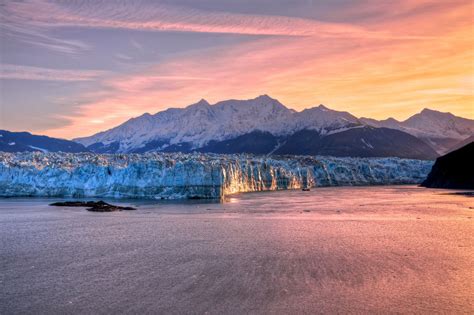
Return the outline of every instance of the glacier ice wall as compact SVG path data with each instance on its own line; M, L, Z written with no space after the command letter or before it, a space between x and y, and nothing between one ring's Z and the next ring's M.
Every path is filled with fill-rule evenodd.
M32 152L34 153L0 153L0 196L96 197L176 199L183 198L220 198L227 194L242 192L287 189L324 186L408 184L419 183L429 174L433 161L410 160L395 158L344 158L300 156L266 157L247 155L233 155L162 153L105 155L85 153L77 154Z

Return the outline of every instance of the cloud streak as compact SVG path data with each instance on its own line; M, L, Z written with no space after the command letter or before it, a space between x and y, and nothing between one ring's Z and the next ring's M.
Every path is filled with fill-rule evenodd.
M73 27L97 29L113 29L158 32L163 31L254 35L249 40L227 35L225 44L174 52L161 58L140 59L146 50L148 57L158 52L159 48L150 49L146 37L125 38L137 32L123 32L125 42L131 50L124 47L108 52L115 62L128 65L113 73L105 73L92 70L62 70L12 65L4 65L0 75L3 79L70 81L86 81L97 80L97 87L80 93L74 97L66 95L63 104L74 98L77 102L55 116L69 123L65 126L40 131L52 136L72 137L83 136L112 127L144 112L154 113L165 108L184 106L204 97L211 102L232 98L249 98L266 92L289 106L299 110L322 102L336 109L348 110L357 115L384 118L389 115L402 119L424 107L428 107L472 117L474 68L470 67L474 58L472 43L472 1L401 0L396 2L369 0L346 2L354 4L335 5L330 18L346 23L326 22L312 19L258 14L241 14L202 10L144 1L58 1L26 0L5 3L0 9L0 25L5 31L0 36L8 36L58 52L75 54L91 48L81 42L54 37L55 31ZM106 37L108 32L96 32ZM90 55L103 53L90 51Z
M383 31L369 30L363 27L349 24L324 22L311 19L268 15L254 15L206 11L184 7L165 5L156 2L134 1L117 1L69 2L48 2L37 0L21 2L9 2L3 10L10 17L5 24L14 26L27 25L38 28L73 26L80 27L129 29L147 31L165 31L262 35L303 36L332 37L408 38L407 37ZM415 40L417 37L411 36Z
M91 70L63 70L46 68L27 66L7 64L0 64L0 79L29 80L52 81L86 81L95 80L107 74L105 71Z
M16 3L14 2L7 2L0 7L0 36L4 38L10 38L18 40L18 41L45 48L58 53L72 54L76 54L81 51L89 50L90 46L78 40L70 40L58 38L50 35L47 33L48 27L37 25L31 23L31 16L19 14L19 15L12 9ZM30 15L34 15L34 9L32 6Z
M454 112L469 117L473 117L472 109L473 95L465 91L473 91L473 68L465 65L473 64L474 52L472 48L470 24L465 22L471 17L464 7L456 7L451 10L435 10L426 16L420 12L377 23L370 21L371 27L388 30L406 38L393 41L389 38L367 37L342 38L302 36L268 37L254 41L228 46L224 49L212 48L173 58L140 71L108 78L103 83L111 92L82 105L76 114L63 117L70 121L70 125L64 128L46 131L51 135L66 134L73 136L84 136L96 131L107 129L144 112L154 113L165 108L184 106L204 97L211 102L232 98L250 98L266 92L292 108L302 109L322 102L336 109L348 110L357 115L385 118L389 115L402 119L425 107ZM433 18L446 25L458 25L438 30L432 26ZM102 123L91 130L90 123L99 116ZM408 39L413 35L424 39L415 41Z

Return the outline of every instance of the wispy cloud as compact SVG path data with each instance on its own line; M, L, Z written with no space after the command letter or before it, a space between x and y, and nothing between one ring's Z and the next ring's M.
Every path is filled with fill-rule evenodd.
M472 0L437 1L421 0L381 1L371 0L348 2L355 5L336 5L331 20L347 21L340 23L301 18L258 14L239 14L220 11L208 11L162 4L157 1L57 1L27 0L5 2L0 8L0 27L7 31L2 33L30 43L65 53L75 53L89 48L81 42L56 38L51 35L56 28L69 27L82 27L100 29L123 29L145 31L164 31L255 35L251 41L239 42L167 56L154 64L152 60L146 60L147 66L138 57L144 50L145 41L129 40L131 51L127 51L122 47L109 55L122 60L126 73L105 75L95 71L58 70L7 65L1 69L0 77L13 79L78 81L99 80L98 90L81 94L80 103L56 115L69 123L63 127L43 131L52 136L74 137L86 135L109 128L144 112L155 112L169 107L183 106L204 97L212 102L230 98L247 98L264 93L274 96L293 108L299 109L323 102L337 109L349 110L357 115L384 118L388 115L403 118L419 109L427 106L446 111L457 109L459 114L472 117L473 68L469 66L474 58L472 43ZM133 62L126 59L134 55Z
M6 1L0 8L0 30L2 35L61 53L75 54L92 48L85 43L77 40L70 40L52 36L50 30L63 27L74 27L128 29L146 31L167 31L278 36L308 36L320 38L368 38L391 39L416 39L425 38L429 35L412 32L399 33L390 30L345 23L334 23L302 18L270 15L241 14L215 11L207 11L173 5L166 5L158 2L144 1L111 1L107 0L87 1L62 1L27 0L23 1ZM404 10L416 8L412 0L401 0L399 10ZM388 5L372 4L370 6L386 11ZM139 50L143 50L143 46L132 39L131 44Z
M397 38L402 36L384 31L369 30L362 27L349 24L324 22L311 19L281 16L241 14L222 12L205 11L191 8L160 4L156 2L136 1L119 1L121 2L99 0L91 2L47 2L39 0L31 0L22 2L11 2L5 5L4 12L12 18L6 23L16 25L21 24L42 27L78 26L82 27L130 29L148 31L172 31L261 35L307 36L330 37L362 37Z
M40 5L36 2L30 4L32 5L30 15L24 14L17 14L14 9L16 4L24 5L23 3L17 2L6 2L0 8L0 36L6 38L13 38L19 41L45 48L58 53L75 54L81 51L89 50L90 46L81 41L58 38L53 36L48 33L48 27L32 23L31 16L35 14L33 5Z
M342 38L336 37L324 37L316 39L312 36L300 36L268 37L255 41L241 43L221 49L210 48L188 55L183 55L129 74L110 77L102 83L110 92L81 105L76 114L62 117L70 120L70 125L59 129L47 130L48 134L88 135L92 132L107 129L143 112L153 113L166 108L191 104L201 97L213 102L230 98L248 98L264 93L274 96L295 109L301 109L321 103L325 103L336 109L348 110L359 116L370 116L378 118L393 116L402 119L426 106L445 111L453 111L472 118L472 93L459 93L459 91L473 91L472 80L465 80L473 75L471 67L465 66L471 63L474 57L469 23L457 22L469 20L470 12L457 8L450 10L435 10L429 14L406 14L393 20L370 22L372 28L389 30L406 38L394 41L389 38L367 37ZM457 28L436 29L432 25L433 18L445 24L459 23ZM100 116L102 124L97 124L92 131L90 122ZM411 35L420 36L423 40L412 41Z
M72 70L54 69L19 65L5 64L0 64L0 79L30 80L55 81L86 81L98 79L98 78L107 74L105 71L91 70Z
M144 49L143 45L136 41L137 40L131 39L130 42L131 45L138 50L142 52L144 51Z
M119 59L129 61L127 60L131 60L134 59L130 56L120 53L116 53L115 56L116 57Z

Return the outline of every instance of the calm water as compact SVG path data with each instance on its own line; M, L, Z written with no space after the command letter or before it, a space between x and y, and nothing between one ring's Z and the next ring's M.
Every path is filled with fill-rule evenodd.
M57 208L46 205L53 199L0 199L0 314L21 313L185 313L189 314L258 313L438 313L474 313L474 248L473 235L474 197L450 194L445 190L432 190L410 186L393 187L321 188L310 192L294 191L243 194L230 197L225 203L178 203L128 202L139 207L137 211L109 213L92 213L80 208Z

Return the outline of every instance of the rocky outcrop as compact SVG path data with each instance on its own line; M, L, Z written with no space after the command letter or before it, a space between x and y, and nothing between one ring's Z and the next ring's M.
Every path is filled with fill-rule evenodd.
M432 169L427 178L422 184L422 186L432 188L472 189L474 189L474 142L473 142L457 150L438 158L432 168Z
M86 207L88 211L97 212L109 212L127 210L137 210L132 207L126 207L118 206L107 203L103 201L96 201L98 202L90 201L67 201L65 202L59 202L51 203L50 206L67 207Z

